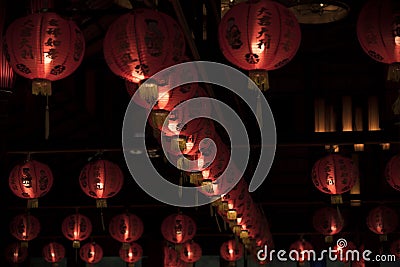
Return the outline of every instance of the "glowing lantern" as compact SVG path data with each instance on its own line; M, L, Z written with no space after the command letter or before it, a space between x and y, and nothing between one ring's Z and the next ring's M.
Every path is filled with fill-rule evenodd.
M15 83L16 77L12 68L10 65L6 56L4 53L3 49L0 49L0 86L3 90L12 89L13 89ZM3 31L5 23L6 17L6 12L5 3L2 3L0 7L0 44L3 44L3 35L4 35Z
M152 9L138 8L128 13L123 15L118 18L110 25L104 38L103 49L106 62L113 73L124 79L135 83L139 83L165 68L180 62L185 58L185 41L184 36L178 24L170 16ZM157 83L153 85L157 87Z
M89 196L96 199L96 207L107 207L106 199L115 196L121 190L124 180L123 172L118 165L110 161L102 159L95 159L86 164L80 173L79 182L82 190Z
M389 64L388 80L399 81L400 77L399 67L400 59L400 15L396 1L388 0L370 0L363 6L358 16L357 25L357 33L358 39L362 48L366 54L376 61L387 64Z
M34 216L29 214L21 214L16 216L15 216L10 223L10 231L13 236L17 239L21 241L21 246L26 247L28 246L28 241L35 239L38 235L41 229L39 220Z
M43 257L47 262L52 263L57 263L61 261L65 256L65 249L63 245L59 243L53 242L51 242L44 246L42 250Z
M322 192L331 195L331 204L337 204L342 203L342 199L341 194L350 191L354 185L358 176L358 169L351 159L337 154L331 154L318 160L314 165L312 169L312 180L315 186Z
M367 218L367 225L370 230L376 234L380 235L380 241L387 241L387 234L395 231L398 225L398 217L397 212L393 209L389 207L383 206L379 206L369 211Z
M81 247L79 252L80 258L84 261L89 264L93 264L97 263L101 261L103 257L103 251L102 247L99 244L92 242L91 243L87 243Z
M246 1L235 5L223 16L219 25L218 34L220 49L227 60L241 69L249 71L249 76L261 90L267 90L269 87L267 71L275 70L282 67L292 60L296 53L300 45L301 35L300 27L296 18L292 12L283 5L273 1Z
M400 239L398 239L396 240L391 243L390 250L391 254L395 255L397 259L400 259Z
M126 248L123 246L120 248L119 253L120 258L127 263L128 263L128 267L134 267L134 263L138 262L142 257L143 255L143 251L142 247L138 244L134 242L131 242L127 248Z
M385 174L386 180L390 186L396 190L400 191L400 154L399 154L392 157L387 164L385 170Z
M68 239L72 241L73 241L73 247L75 248L79 248L80 246L80 242L86 239L91 235L92 231L92 225L90 219L82 214L77 213L69 216L64 219L62 225L62 231L64 236Z
M51 95L51 82L62 79L70 75L78 68L82 61L85 49L85 41L82 33L75 23L71 20L67 20L55 13L51 12L42 12L40 13L34 13L15 20L7 28L4 48L7 57L14 72L26 78L33 80L32 87L33 94Z
M312 260L310 258L310 253L306 253L313 250L313 246L307 241L303 239L300 239L291 244L290 249L291 256L290 254L290 256L298 261L298 263L302 265L306 261Z
M181 260L177 251L173 248L169 246L164 246L163 257L164 255L164 267L185 267L188 265L183 261Z
M223 243L220 248L220 255L224 260L229 262L229 266L236 266L236 261L242 258L243 256L244 251L243 249L243 245L236 240L228 240Z
M340 261L341 262L346 262L358 260L355 258L353 259L351 258L356 256L353 253L357 248L355 244L354 243L350 241L344 242L343 243L339 241L333 248L333 249L336 253L335 252L336 259Z
M23 262L27 259L28 255L28 248L26 247L20 246L22 245L18 242L11 243L13 244L8 245L5 251L6 251L6 257L7 261L13 264L18 264Z
M116 240L122 243L124 248L128 248L131 242L138 240L143 234L144 228L142 220L137 216L133 214L129 213L124 213L114 216L111 220L109 226L109 232L112 237Z
M51 171L49 167L45 164L41 163L37 161L28 159L28 160L13 167L9 176L9 186L13 193L17 196L21 198L28 199L28 208L38 208L38 199L48 193L51 188L53 184L53 176Z
M325 207L320 209L319 209L314 213L313 220L313 225L316 231L320 233L325 236L325 241L330 243L332 240L332 236L339 233L343 229L344 225L344 221L341 214L339 210L331 207Z
M182 244L190 240L195 236L197 228L195 221L190 217L180 213L172 214L166 217L163 221L161 227L161 231L164 238L168 241L175 244Z
M197 243L193 241L189 241L184 244L180 250L180 259L185 262L191 264L196 262L200 259L202 255L202 251L201 246Z

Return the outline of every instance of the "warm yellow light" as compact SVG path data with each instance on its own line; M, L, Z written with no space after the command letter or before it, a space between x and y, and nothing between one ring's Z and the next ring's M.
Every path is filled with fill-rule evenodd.
M395 39L395 44L398 46L400 46L400 37L399 36L395 36L394 41Z

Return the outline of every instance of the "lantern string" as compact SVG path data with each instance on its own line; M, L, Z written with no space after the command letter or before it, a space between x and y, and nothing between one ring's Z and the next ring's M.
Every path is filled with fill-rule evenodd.
M222 230L219 222L217 213L215 211L214 215L216 222L219 232L222 232Z
M399 93L397 98L395 102L394 102L392 106L392 110L395 116L396 115L400 115L400 90L397 92Z
M101 206L100 209L101 222L103 233L105 230L105 225L104 220L103 209Z
M257 119L260 126L261 129L263 126L263 121L262 123L263 118L262 114L261 99L261 91L258 91L257 97L255 98L257 98L256 111Z
M46 99L45 116L45 139L48 140L49 136L49 129L50 125L49 127L50 122L49 115L49 104L48 95L46 95Z

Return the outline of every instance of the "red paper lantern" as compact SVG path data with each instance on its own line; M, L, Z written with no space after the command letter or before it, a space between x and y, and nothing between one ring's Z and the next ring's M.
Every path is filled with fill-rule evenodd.
M397 10L396 1L388 0L370 0L364 5L359 13L357 23L357 33L358 39L362 48L366 54L376 61L391 65L388 73L388 79L396 81L400 78L397 65L400 61L400 22L399 24L400 15Z
M80 186L84 193L89 196L96 199L96 207L107 207L106 199L115 196L121 190L124 180L123 172L118 165L108 160L100 159L95 159L86 164L81 171L79 179Z
M350 191L354 185L358 176L358 169L351 159L337 154L331 154L318 160L314 165L312 169L312 180L315 186L322 192L331 195L331 200L332 204L337 204L342 202L341 194Z
M7 58L3 50L4 49L0 49L0 88L5 89L13 89L15 83L16 77L12 68L9 63ZM4 40L4 36L3 38L4 33L3 31L5 23L6 17L6 9L3 5L0 9L0 44L3 44Z
M307 241L303 239L301 239L294 242L290 245L290 251L291 255L290 256L300 263L303 263L304 261L308 261L313 259L310 259L310 253L304 253L307 251L309 252L313 250L313 246Z
M400 259L400 239L398 239L396 240L391 243L390 250L391 254L396 256L397 259Z
M85 41L82 33L75 23L71 20L67 20L55 13L51 12L41 12L27 15L12 22L7 28L5 42L5 53L9 60L11 66L16 73L26 78L33 80L32 87L33 94L51 95L51 82L62 79L70 75L78 68L82 61L85 50Z
M109 226L109 232L112 237L116 240L129 246L129 243L138 240L142 235L144 231L143 221L137 216L133 214L129 213L124 213L114 216L111 220Z
M197 243L193 241L190 241L183 244L181 249L180 250L180 259L185 262L188 263L193 263L199 261L202 256L202 251L201 246Z
M300 27L296 18L292 12L283 5L273 1L245 1L232 6L222 18L218 28L218 34L220 49L227 60L241 69L249 71L250 77L258 86L261 90L265 90L269 89L267 71L275 70L282 67L292 60L296 53L300 45L301 35Z
M15 216L10 223L9 228L10 226L10 233L17 239L23 242L20 244L23 246L27 246L27 242L32 240L36 238L40 232L41 228L39 220L34 216L29 214L22 214Z
M134 242L131 242L127 248L126 248L123 246L120 248L119 253L120 258L124 261L130 264L132 264L139 261L142 257L143 255L143 251L142 247L138 244ZM131 267L133 267L133 265L128 265Z
M380 235L380 240L385 242L387 238L387 234L391 233L395 231L398 225L398 216L396 211L392 208L385 206L379 206L374 208L368 213L367 220L367 225L370 230L376 234Z
M97 263L101 261L103 257L103 251L102 247L98 244L93 242L89 243L87 243L83 245L80 249L79 254L81 259L87 263L89 264L93 264Z
M143 8L133 9L130 13L121 16L114 21L109 27L104 40L103 49L106 62L113 73L131 82L139 83L165 68L180 62L185 58L185 43L184 36L178 24L169 15L151 9Z
M64 259L65 255L65 249L63 245L59 243L55 242L52 242L45 245L42 250L43 257L47 262L51 263L55 263L59 262Z
M356 245L352 242L350 241L348 241L343 243L339 242L333 248L333 249L335 252L336 259L341 262L346 262L353 261L357 260L356 256L353 252L357 250L357 249ZM362 256L361 254L360 259ZM352 258L353 256L354 258L354 259Z
M178 244L182 244L192 239L196 235L197 226L194 220L190 217L186 215L179 213L175 213L177 214L172 214L166 217L163 221L161 227L161 231L164 238L168 241L172 243Z
M386 181L387 181L390 186L396 190L400 191L400 154L393 156L386 165L385 172Z
M164 252L163 250L164 256L164 267L186 267L186 263L180 259L178 252L173 248L168 246L164 246Z
M80 246L80 242L86 239L91 235L92 231L92 225L90 219L84 215L80 214L81 213L78 213L70 215L63 220L62 227L62 231L64 236L68 239L72 241L73 241L73 247L75 248L79 248Z
M331 207L326 207L318 209L314 214L313 217L313 226L317 232L325 236L325 242L332 242L332 236L341 232L344 226L344 221L341 214L339 210Z
M18 264L23 262L27 259L28 255L28 248L26 247L20 246L22 245L18 242L11 243L13 244L8 245L5 251L6 252L5 254L7 261L14 264Z
M230 266L236 266L236 261L242 258L244 253L243 246L241 243L236 240L231 240L226 241L221 245L220 250L220 256L225 260L229 262Z
M52 173L50 169L47 165L34 160L26 160L26 161L17 165L13 167L9 176L9 186L13 193L17 196L21 198L28 199L28 208L38 208L38 199L48 193L51 188L53 184L53 177Z

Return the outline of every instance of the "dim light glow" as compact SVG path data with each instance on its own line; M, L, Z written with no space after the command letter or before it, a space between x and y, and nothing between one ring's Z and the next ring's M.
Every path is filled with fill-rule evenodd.
M210 170L208 169L204 169L203 171L202 169L202 174L203 178L208 179L210 174Z
M164 109L167 105L169 101L169 99L170 97L168 92L164 93L159 92L158 95L158 106L160 109Z

